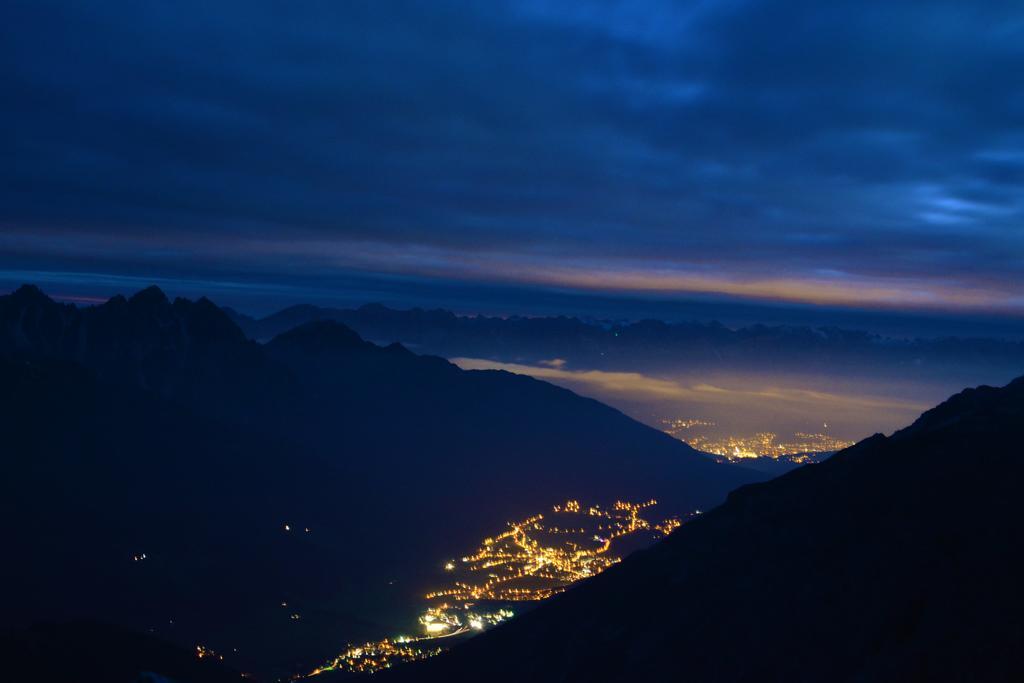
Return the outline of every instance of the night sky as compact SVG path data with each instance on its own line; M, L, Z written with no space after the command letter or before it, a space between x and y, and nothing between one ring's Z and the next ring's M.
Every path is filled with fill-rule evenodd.
M6 1L0 10L0 71L3 87L0 183L0 290L33 280L57 295L87 299L156 282L173 292L202 293L252 309L299 301L461 302L461 307L528 309L549 292L689 301L698 298L1024 316L1024 6L1019 2L710 1L480 2L103 0L99 2Z

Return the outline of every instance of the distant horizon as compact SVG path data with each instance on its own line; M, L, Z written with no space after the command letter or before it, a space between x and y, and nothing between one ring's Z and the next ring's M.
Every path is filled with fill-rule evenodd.
M127 296L155 284L170 296L194 299L204 296L239 313L259 319L297 305L352 309L376 303L396 310L445 310L459 316L518 317L569 317L598 322L633 323L643 320L658 320L669 323L719 323L733 329L760 324L772 326L831 327L868 332L894 338L935 337L1024 338L1024 317L956 311L880 309L769 302L732 297L646 297L574 292L518 287L486 287L428 280L390 279L368 276L337 282L335 287L300 286L283 283L224 282L162 277L98 275L87 273L0 271L0 292L8 294L24 284L36 285L53 299L80 305L98 305L119 294Z

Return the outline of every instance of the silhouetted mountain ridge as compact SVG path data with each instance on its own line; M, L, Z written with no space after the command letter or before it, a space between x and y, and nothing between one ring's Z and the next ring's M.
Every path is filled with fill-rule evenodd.
M1024 425L1024 377L1020 377L1001 388L982 386L966 389L926 412L910 426L894 434L894 438L905 438L928 431L935 431L954 426L961 422L968 421L974 423L972 427L978 429L979 425L990 421L994 423L1007 418L1019 418Z
M386 352L397 354L412 355L400 344L396 343L384 348L364 340L350 328L334 320L315 320L300 325L273 338L267 346L279 353L306 354L317 357L345 355L355 352L369 353Z
M665 516L716 503L737 485L761 478L757 473L709 462L689 447L598 402L534 379L503 372L464 371L441 358L417 355L398 345L378 347L338 322L311 322L263 344L248 340L222 310L207 300L171 302L156 288L86 309L57 304L32 287L0 298L0 433L5 434L5 496L31 525L18 525L8 537L7 585L19 585L19 595L7 604L5 619L86 617L149 630L191 648L197 640L219 650L238 647L239 668L279 674L319 663L345 641L389 635L393 626L375 622L379 614L393 614L428 587L438 560L471 547L512 520L572 497L606 503L619 498L660 498ZM302 617L292 621L282 601Z
M101 305L84 308L58 304L33 287L26 285L7 297L0 297L0 354L70 360L92 369L103 380L140 387L188 404L204 404L208 410L218 410L217 405L226 390L255 402L272 392L286 394L288 378L267 362L257 343L249 341L228 316L205 297L195 302L179 298L172 303L158 287L147 288L127 299L118 295ZM220 410L221 415L242 414L244 410ZM238 391L245 385L250 391Z

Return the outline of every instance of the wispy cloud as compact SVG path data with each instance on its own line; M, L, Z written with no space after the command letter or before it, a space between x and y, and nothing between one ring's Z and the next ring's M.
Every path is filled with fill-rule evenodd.
M0 235L0 249L79 264L122 254L136 266L157 269L168 262L216 272L220 268L297 276L330 272L377 273L473 283L537 286L604 294L723 295L755 301L803 303L868 308L987 312L1024 316L1024 294L1016 281L1007 282L995 277L975 277L968 273L878 273L867 275L820 267L778 272L771 263L747 263L732 269L685 259L673 261L662 257L641 259L613 255L566 257L548 248L501 251L484 248L393 243L376 240L283 239L276 236L240 237L228 242L205 234L112 235L81 232L65 235L55 231L11 229ZM245 277L237 278L236 286L244 286Z
M15 134L0 140L0 245L7 270L94 270L129 276L186 271L193 280L295 279L306 273L383 272L453 281L500 282L584 290L702 294L846 305L1024 310L1022 106L1013 78L1024 70L1021 4L854 1L573 2L299 3L283 13L277 3L180 1L172 12L160 3L58 1L50 3L5 3L0 11L5 103L0 122Z
M501 370L534 377L573 387L585 387L604 395L615 395L634 400L682 400L709 405L743 405L753 400L782 402L797 405L814 405L823 410L833 411L844 408L879 410L896 410L902 412L919 413L929 406L923 402L870 395L826 392L812 389L761 385L752 377L755 388L736 389L700 381L689 383L677 380L654 377L640 373L586 369L574 370L566 368L564 363L558 366L517 364L470 358L453 358L452 362L466 370Z

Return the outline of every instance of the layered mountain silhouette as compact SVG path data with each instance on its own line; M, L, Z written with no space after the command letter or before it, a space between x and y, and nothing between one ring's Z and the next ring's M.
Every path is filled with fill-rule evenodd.
M828 327L754 325L732 329L718 323L669 323L657 320L618 322L583 320L571 317L513 317L463 316L441 309L395 310L377 303L351 309L297 305L258 319L231 310L227 311L249 338L267 340L298 325L317 320L340 321L366 338L385 343L400 342L420 351L450 357L472 357L531 363L560 357L578 368L607 368L643 371L695 369L815 369L835 373L851 367L856 373L868 367L889 373L897 371L916 376L947 374L967 378L991 374L1011 378L1024 363L1024 343L1018 339L951 338L892 338L857 330Z
M726 503L683 527L655 547L627 558L623 563L437 659L401 668L381 680L601 681L1023 681L1024 604L1021 488L1024 468L1020 444L1024 422L1024 381L1023 377L1002 388L981 387L959 393L892 437L874 436L820 464L804 467L766 483L745 486L731 494Z
M349 641L392 634L393 623L432 580L436 565L517 518L570 497L596 501L660 498L665 515L715 504L732 488L761 478L754 472L710 462L683 444L595 401L533 379L502 372L465 372L440 358L416 355L400 345L376 346L338 322L313 320L262 344L249 340L225 312L209 301L170 300L156 287L88 309L61 305L30 285L0 299L0 417L5 471L0 493L16 513L5 519L4 585L15 588L4 606L3 626L21 627L38 619L88 618L131 627L191 648L200 643L225 655L230 667L274 678L318 663Z

